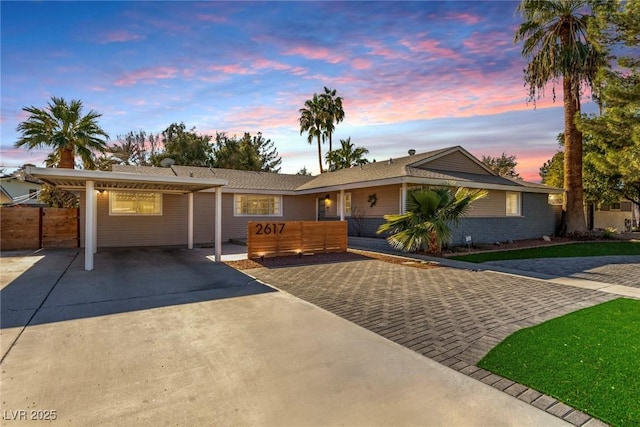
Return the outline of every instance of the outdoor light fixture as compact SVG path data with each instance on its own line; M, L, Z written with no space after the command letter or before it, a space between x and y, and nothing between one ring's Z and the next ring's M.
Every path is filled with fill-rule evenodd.
M328 194L325 196L325 200L330 200L330 194Z

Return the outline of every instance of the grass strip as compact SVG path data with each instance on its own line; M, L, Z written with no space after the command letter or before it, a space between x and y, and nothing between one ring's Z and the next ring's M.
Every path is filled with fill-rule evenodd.
M640 426L640 300L620 298L572 313L514 333L489 352L478 364L482 368L537 390L616 427Z
M572 257L586 257L601 256L624 255L640 255L640 242L590 242L586 243L576 243L523 249L489 252L448 257L451 259L479 263L490 261L543 258Z

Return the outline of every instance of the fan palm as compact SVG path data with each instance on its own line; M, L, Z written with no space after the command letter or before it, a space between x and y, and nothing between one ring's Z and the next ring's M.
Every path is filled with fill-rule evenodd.
M333 151L328 152L326 155L326 159L329 164L333 166L334 169L343 169L368 163L367 159L362 157L370 151L363 147L356 147L351 142L350 137L345 140L340 139L341 147Z
M315 93L312 99L305 101L305 107L299 110L300 114L299 122L300 124L300 132L301 136L304 132L308 132L307 141L311 145L313 142L314 138L317 139L318 149L318 156L320 173L324 172L322 164L322 159L321 144L324 139L324 131L327 120L327 113L325 108L323 99L316 94Z
M587 37L587 29L593 16L587 13L591 9L589 0L522 0L517 9L524 21L517 30L514 37L514 42L523 42L522 55L529 60L524 73L525 82L529 87L529 96L533 101L541 96L547 83L552 81L555 100L555 84L562 78L565 131L564 191L563 214L563 233L580 233L586 231L586 225L583 208L582 165L582 135L575 123L576 114L580 112L580 95L582 85L591 85L599 67L604 64L604 54Z
M74 168L76 155L80 157L84 167L88 169L95 168L95 157L94 152L104 153L106 149L106 141L108 134L98 125L97 119L102 116L91 109L87 115L82 115L82 102L78 100L73 100L68 104L64 98L52 97L46 109L40 109L32 106L23 108L24 111L30 114L29 118L18 125L17 130L21 135L20 139L15 143L15 147L24 147L31 149L47 146L54 150L49 157L49 162L56 161L59 168Z
M343 108L342 101L343 101L342 97L337 96L337 90L328 88L325 85L324 89L324 93L320 95L323 102L326 113L324 128L324 132L329 141L329 152L333 151L332 144L332 136L335 129L335 124L337 124L344 120L345 114ZM327 159L329 163L329 169L331 169L332 163L330 159Z
M452 226L457 226L460 220L469 210L473 202L488 195L485 190L471 190L463 188L439 187L437 188L412 190L407 193L406 213L383 216L387 222L381 225L377 231L378 234L388 233L387 241L393 248L407 252L412 252L427 249L429 253L440 255L442 246L450 241L452 234Z

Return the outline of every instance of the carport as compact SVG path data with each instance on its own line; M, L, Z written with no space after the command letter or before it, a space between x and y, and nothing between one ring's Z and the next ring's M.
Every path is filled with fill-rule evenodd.
M193 249L194 210L193 193L209 189L215 189L215 261L219 262L221 258L222 235L221 187L227 185L227 181L222 179L210 179L161 175L153 175L103 171L26 167L26 173L38 178L47 183L64 190L85 193L85 271L93 270L94 262L94 255L97 251L97 232L98 228L97 203L97 193L105 190L158 192L159 193L188 194L188 199L186 212L187 218L187 244L189 249Z

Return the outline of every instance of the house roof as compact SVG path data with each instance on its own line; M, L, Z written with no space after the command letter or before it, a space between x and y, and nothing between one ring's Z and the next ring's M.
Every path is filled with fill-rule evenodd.
M223 192L263 192L285 194L311 194L321 192L394 184L437 185L451 185L477 188L548 193L562 192L561 190L540 184L500 177L460 146L455 146L378 162L365 164L361 166L324 173L316 176L311 176L200 167L182 166L174 165L167 168L145 166L113 165L111 173L121 177L144 176L148 183L158 186L160 182L178 181L184 182L183 187L174 186L176 191L185 191L178 188L194 188L190 191L200 191L217 186L221 182L225 182ZM443 164L436 161L452 154L463 160L461 169L470 162L475 173L438 169ZM69 188L79 184L58 179L59 183ZM91 171L74 171L81 173L90 173L109 174L109 172ZM116 184L112 183L104 188L121 188ZM141 183L135 184L142 189L150 188ZM187 187L186 182L194 183L192 187ZM206 183L218 183L206 187ZM200 186L195 185L196 181L201 182ZM37 175L46 181L45 177Z
M43 168L27 167L25 171L48 183L67 190L84 190L87 182L92 180L96 189L108 189L138 190L182 193L200 191L226 185L228 181L220 179L210 179L191 177L180 177L164 173L160 168L152 173L144 173L140 171L132 172L113 172L89 170L81 170L54 168Z
M501 177L496 174L460 146L455 146L418 154L411 155L379 162L365 164L360 167L355 167L322 174L299 187L297 191L326 190L335 190L341 187L355 188L360 187L365 183L375 183L379 185L399 183L437 185L445 185L450 184L475 188L502 189L515 191L546 192L555 192L559 190L544 185L518 180ZM429 168L429 163L453 153L460 153L487 173L482 174Z
M169 168L163 168L121 165L113 165L113 172L130 172L150 174L161 174L165 176L190 177L210 179L222 179L228 182L226 187L231 190L279 191L277 192L288 191L293 192L303 184L315 178L310 176L251 171L185 166L174 165Z

